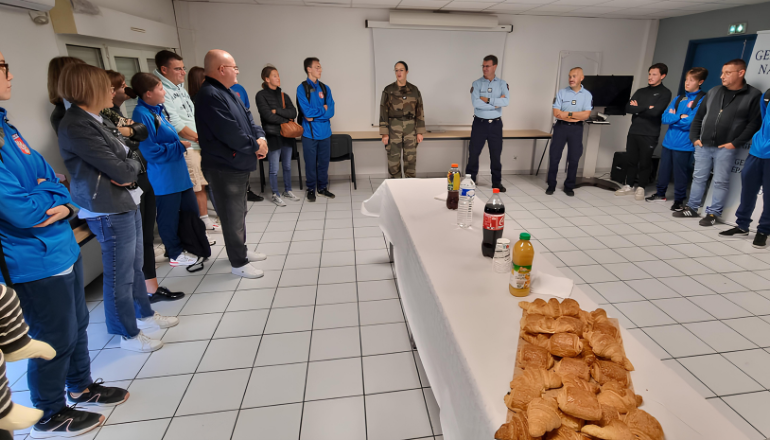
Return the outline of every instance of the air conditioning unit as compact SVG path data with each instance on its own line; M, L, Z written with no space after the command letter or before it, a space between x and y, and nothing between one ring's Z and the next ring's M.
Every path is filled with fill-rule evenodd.
M406 29L445 30L455 30L489 32L512 32L514 25L500 25L496 15L480 14L467 14L455 13L391 10L389 20L385 22L366 20L366 27L371 28Z
M27 10L40 11L44 12L49 11L55 6L55 0L0 0L0 6L6 6L24 9Z

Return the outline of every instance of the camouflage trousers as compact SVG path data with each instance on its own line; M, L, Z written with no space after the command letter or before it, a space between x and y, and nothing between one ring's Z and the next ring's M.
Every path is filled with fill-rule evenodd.
M401 165L402 153L403 151L404 173L403 177L412 178L416 177L417 139L417 133L413 131L406 133L400 131L390 130L389 139L389 144L385 147L387 154L389 178L402 178Z

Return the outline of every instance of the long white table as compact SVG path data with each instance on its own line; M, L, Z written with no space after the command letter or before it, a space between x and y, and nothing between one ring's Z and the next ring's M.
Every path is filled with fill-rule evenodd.
M441 424L445 440L492 440L495 431L505 421L507 409L502 399L508 390L515 362L521 312L518 299L508 293L508 275L494 273L491 260L481 255L481 222L485 200L476 200L472 227L465 230L455 226L457 212L447 210L443 202L435 200L434 196L446 191L445 179L386 180L361 209L366 213L379 216L379 225L393 246L398 286L406 315L429 380L441 411ZM623 328L622 333L627 354L637 369L632 375L635 391L644 397L643 409L654 415L663 426L667 440L746 440L745 436L673 371L668 368ZM599 307L576 287L571 294L583 309L592 310ZM546 260L536 256L534 270L560 276L560 272ZM520 232L508 227L503 236L516 241Z

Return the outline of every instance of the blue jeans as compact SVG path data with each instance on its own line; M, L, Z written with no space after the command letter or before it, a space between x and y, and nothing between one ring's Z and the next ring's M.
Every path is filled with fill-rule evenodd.
M87 219L89 228L95 235L101 246L104 271L103 280L103 296L107 330L111 334L132 338L139 334L136 319L154 316L147 293L143 271L143 245L142 220L138 209L120 214L113 214Z
M291 161L293 150L292 146L284 146L279 149L268 152L269 170L269 178L272 191L276 194L280 194L278 187L277 177L279 165L279 159L282 164L284 185L284 191L288 192L292 190L291 183Z
M64 392L65 384L69 392L80 393L93 383L90 372L90 362L87 329L89 322L89 312L86 305L83 278L82 257L78 257L71 273L63 276L54 276L31 282L14 284L29 331L28 334L31 338L48 343L57 351L53 360L33 359L28 360L28 384L33 405L44 412L43 419L50 417L64 408L66 404Z
M181 211L192 212L199 216L199 210L195 194L191 188L181 192L164 195L156 195L157 219L159 234L170 258L175 260L184 250L178 234L179 230L179 219Z
M687 187L690 175L691 163L695 152L674 150L664 147L661 149L661 156L658 174L657 195L661 197L665 197L671 177L672 169L674 174L675 194L674 198L675 202L684 202L686 195Z
M302 136L303 153L306 170L306 180L307 190L326 189L328 185L328 171L330 159L330 137L325 139L319 140L312 139Z
M701 147L696 146L694 154L695 162L693 177L688 205L692 209L697 211L701 205L702 199L707 189L706 184L713 167L713 180L714 188L712 198L712 204L706 208L706 214L721 215L729 190L730 174L734 163L735 149L720 148L707 146Z
M749 230L749 226L752 221L751 217L754 211L759 191L763 187L763 211L760 218L757 230L764 234L770 234L770 159L761 159L753 155L749 154L741 173L742 188L741 193L741 201L738 210L736 211L737 225L744 230Z

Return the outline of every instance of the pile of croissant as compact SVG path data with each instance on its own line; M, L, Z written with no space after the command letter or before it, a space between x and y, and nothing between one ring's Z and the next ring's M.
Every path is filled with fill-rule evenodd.
M494 435L497 440L587 440L591 439L614 440L664 440L664 434L661 425L653 416L638 408L642 403L642 397L633 393L629 372L635 369L624 353L619 329L609 321L603 308L590 313L580 309L576 300L568 299L562 301L537 299L532 302L519 302L523 312L516 371L508 393L504 399L509 410L507 420Z

